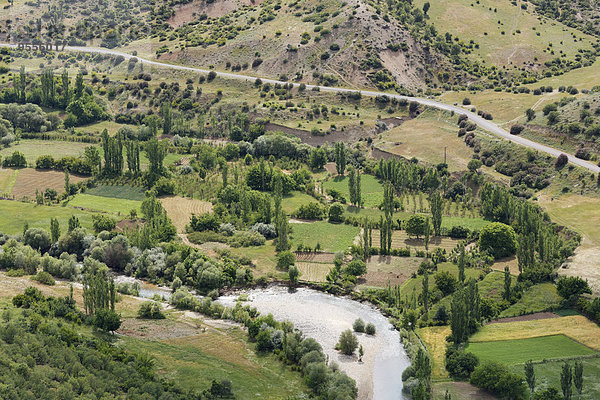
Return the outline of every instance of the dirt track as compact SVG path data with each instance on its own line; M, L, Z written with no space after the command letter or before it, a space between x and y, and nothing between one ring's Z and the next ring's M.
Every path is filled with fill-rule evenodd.
M559 150L510 133L493 122L485 119L480 116L461 107L447 104L432 99L407 96L369 90L359 92L364 96L376 97L384 95L390 98L394 98L399 100L414 101L422 105L466 115L481 128L497 136L510 141L557 157L564 152ZM63 51L96 53L123 57L127 60L133 58L133 55L126 53L103 48L66 46ZM145 59L135 56L141 64L198 73L209 74L210 70L160 62ZM573 155L567 154L569 162L595 173L600 173L600 167L589 162L577 158ZM356 89L310 85L306 85L306 89L311 90L315 88L323 92L344 93L355 93ZM218 77L254 82L258 77L224 72L218 72ZM278 84L287 84L288 82L265 78L261 78L263 83ZM0 43L1 47L16 48L16 44ZM300 83L291 83L296 88Z

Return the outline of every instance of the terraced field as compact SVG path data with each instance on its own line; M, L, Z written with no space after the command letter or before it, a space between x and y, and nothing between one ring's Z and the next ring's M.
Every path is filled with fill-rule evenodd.
M192 214L198 215L212 211L212 204L209 202L177 196L163 197L160 200L163 207L167 212L178 232L185 232L185 227L189 222Z

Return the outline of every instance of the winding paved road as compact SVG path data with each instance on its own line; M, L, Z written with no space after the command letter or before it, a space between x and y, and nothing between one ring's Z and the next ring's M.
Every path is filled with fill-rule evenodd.
M555 157L563 153L568 156L569 162L595 173L600 173L600 167L590 162L576 158L575 156L556 149L519 136L512 135L507 131L496 124L460 107L425 98L413 97L366 90L360 93L366 96L377 96L384 95L390 98L403 99L416 102L422 105L466 115L481 128L495 135L510 141L551 155ZM148 60L122 52L104 48L66 46L63 51L83 52L104 54L116 56L122 56L126 59L135 58L143 64L197 73L209 73L211 70L166 63ZM218 76L227 78L254 82L258 77L222 72L217 72ZM352 93L358 91L352 89L323 86L318 86L321 91L339 93ZM288 84L285 82L261 77L262 82L273 84ZM15 44L0 43L0 47L17 48ZM306 89L311 89L317 85L306 85ZM298 83L293 83L294 87L300 86Z

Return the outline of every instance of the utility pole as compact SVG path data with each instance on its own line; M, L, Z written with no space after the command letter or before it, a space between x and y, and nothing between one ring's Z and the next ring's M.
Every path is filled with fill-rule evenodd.
M445 146L444 149L444 164L446 164L447 158L447 146Z

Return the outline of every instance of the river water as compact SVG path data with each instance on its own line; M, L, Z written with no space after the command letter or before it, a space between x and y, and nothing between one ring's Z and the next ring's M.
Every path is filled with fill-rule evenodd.
M399 334L379 311L369 305L306 288L300 288L291 294L286 287L273 286L266 289L255 289L246 291L251 306L255 307L263 314L272 313L276 320L287 320L291 322L307 336L319 341L330 361L338 364L340 368L356 381L359 391L358 399L389 400L407 399L403 396L401 375L404 369L410 365L410 361L401 344ZM373 323L377 330L376 335L370 336L363 333L357 334L358 340L364 349L363 362L358 362L357 356L345 356L334 349L342 330L352 329L352 323L360 317L365 323ZM238 294L221 297L219 301L224 305L234 307Z

